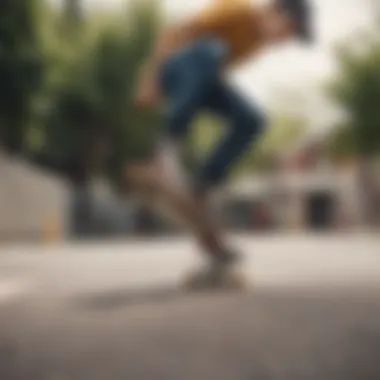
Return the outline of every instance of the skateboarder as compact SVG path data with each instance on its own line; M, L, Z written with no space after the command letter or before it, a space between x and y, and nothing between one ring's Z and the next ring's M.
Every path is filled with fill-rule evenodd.
M161 194L172 208L191 224L203 251L211 260L211 272L218 272L220 268L229 268L239 257L227 244L222 233L210 216L208 197L212 189L224 181L230 167L264 131L266 126L266 117L258 107L245 99L233 88L226 83L224 76L229 69L255 56L268 46L281 44L294 38L307 43L312 43L311 11L307 0L275 0L264 8L253 5L247 0L231 0L227 1L214 1L211 6L187 22L169 29L161 35L144 68L136 99L137 104L143 108L155 107L160 101L167 101L165 135L160 142L157 153L150 163L126 167L126 175L131 184L138 186L139 192L144 187ZM203 165L187 182L180 164L182 148L188 134L190 125L195 116L203 110L210 111L223 117L230 123L228 133ZM200 276L209 276L210 271L204 271ZM177 183L186 186L180 190Z

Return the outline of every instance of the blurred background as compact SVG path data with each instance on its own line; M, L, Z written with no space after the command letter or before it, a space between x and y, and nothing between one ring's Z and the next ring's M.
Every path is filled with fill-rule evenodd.
M160 110L148 114L135 108L133 98L140 69L161 27L191 15L207 4L207 0L200 0L184 4L175 0L156 1L142 0L30 0L26 2L8 0L3 2L0 18L0 76L1 80L0 99L0 240L5 241L23 240L56 241L102 238L124 238L138 235L167 236L180 233L177 226L130 197L121 176L123 164L148 157L161 130ZM379 4L376 0L320 1L314 3L317 16L318 45L310 50L293 43L278 51L267 53L257 61L235 71L230 78L248 97L262 106L270 114L270 125L265 135L234 168L229 185L219 193L221 218L229 229L243 232L300 231L348 231L380 228L380 133L379 122L380 76ZM207 153L224 132L225 126L207 114L199 116L188 143L187 165L190 172Z
M380 380L380 307L380 2L376 0L314 0L318 43L311 50L294 43L266 54L232 73L229 78L251 101L259 104L270 115L270 124L265 134L233 168L228 184L216 194L216 212L245 254L244 272L252 288L246 293L184 294L178 286L199 257L185 231L170 219L134 200L122 178L123 164L143 160L150 155L162 127L161 110L142 111L134 107L134 95L140 69L161 28L190 16L214 0L1 0L0 9L0 380L199 380ZM191 174L228 127L210 115L202 114L196 121L186 149L186 166Z

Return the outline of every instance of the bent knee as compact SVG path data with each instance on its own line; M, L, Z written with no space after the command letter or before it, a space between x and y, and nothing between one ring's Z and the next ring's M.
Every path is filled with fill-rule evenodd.
M265 113L261 111L257 111L253 112L247 113L241 116L241 128L245 133L248 137L260 135L264 130L265 130L268 123L267 117Z

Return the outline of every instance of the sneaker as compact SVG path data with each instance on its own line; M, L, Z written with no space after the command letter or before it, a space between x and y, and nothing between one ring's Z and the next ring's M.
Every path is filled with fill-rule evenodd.
M212 261L209 265L191 274L185 281L185 286L190 289L200 290L205 289L241 289L246 287L246 280L242 273L238 269L238 265L241 261L241 255L230 252L223 260Z
M222 251L218 256L213 259L211 265L215 267L221 267L226 268L233 267L238 265L242 262L243 256L240 252L232 249L227 248Z

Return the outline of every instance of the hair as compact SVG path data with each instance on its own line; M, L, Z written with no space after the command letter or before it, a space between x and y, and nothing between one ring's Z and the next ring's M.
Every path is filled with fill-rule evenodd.
M313 42L312 19L312 11L309 0L274 0L274 4L273 4L276 8L290 13L295 23L296 27L297 33L300 39L307 42Z

